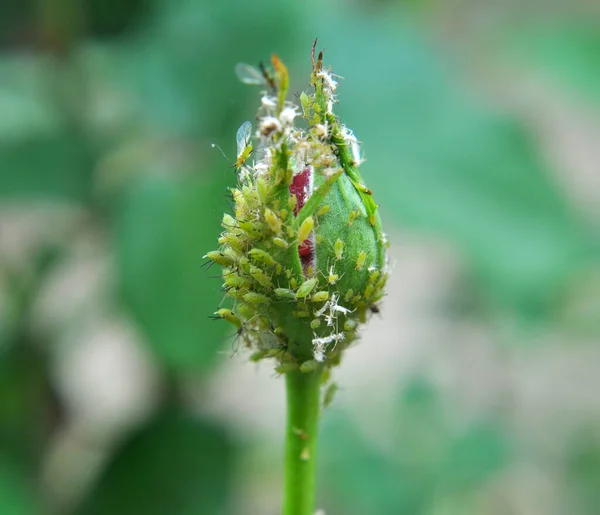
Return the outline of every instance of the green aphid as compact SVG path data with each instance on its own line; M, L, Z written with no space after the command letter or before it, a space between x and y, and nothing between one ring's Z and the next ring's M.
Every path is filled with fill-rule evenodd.
M249 288L251 284L246 278L232 273L228 273L224 278L224 284L226 288Z
M323 408L326 408L331 405L338 390L338 386L336 382L331 382L327 387L323 396Z
M270 266L275 266L277 263L275 259L267 252L261 249L256 248L249 250L248 254L252 260L258 263Z
M238 269L241 270L247 274L249 273L250 263L249 259L247 257L243 256L237 261Z
M221 308L215 312L215 315L229 322L234 325L238 329L242 329L242 323L239 317L234 314L232 310Z
M236 222L234 218L230 215L226 213L223 216L222 222L222 226L226 229L231 229L235 227L236 226Z
M289 244L283 239L279 237L274 237L273 240L272 240L275 245L283 249L287 249L289 246Z
M371 283L375 283L375 282L378 278L380 274L380 271L376 269L369 272L369 282Z
M281 374L285 374L289 372L292 372L298 369L298 364L294 362L284 362L286 363L281 363L275 367L275 372Z
M273 291L278 298L290 300L296 300L296 293L292 290L284 288L277 288Z
M361 215L360 211L358 210L353 210L355 211L351 211L348 218L348 225L351 226L353 225L354 221L360 217Z
M281 235L282 223L281 219L269 208L265 208L264 213L265 220L267 224L273 233L277 235Z
M240 229L246 233L250 238L255 239L260 239L264 236L265 232L265 227L261 224L256 222L248 221L240 221L239 224Z
M268 304L270 301L269 297L265 296L265 295L254 292L249 292L243 295L243 299L247 302L251 304Z
M316 318L311 321L310 325L313 330L317 329L320 325L321 324L321 320L318 318Z
M354 293L353 289L348 289L344 297L344 300L347 302L349 302L353 296L354 294Z
M328 300L329 296L329 292L327 291L319 291L311 296L311 301L314 302L323 302Z
M317 278L312 278L303 282L299 287L296 293L296 297L299 299L303 299L307 297L315 287L318 282Z
M375 286L371 283L369 283L365 289L364 292L364 296L367 300L373 294Z
M257 362L266 357L267 357L267 351L265 350L259 350L250 355L252 356L248 359L253 362Z
M312 101L305 92L302 92L302 93L299 98L303 114L304 117L308 118L310 115L310 113Z
M356 263L355 269L357 270L361 270L364 266L367 256L366 252L365 251L361 251L358 256Z
M349 332L350 332L356 329L357 325L357 323L355 320L351 319L347 319L344 323L344 331Z
M269 194L269 189L267 184L263 177L259 177L255 182L258 199L261 204L266 204L268 200Z
M231 266L235 263L235 259L231 256L223 252L219 251L209 251L204 257L209 259L215 263L222 266Z
M309 373L314 371L318 369L319 368L319 364L317 361L313 360L309 360L304 362L300 365L300 371L304 373Z
M250 210L258 209L259 205L258 199L255 191L248 186L244 185L241 191L246 204Z
M297 233L298 242L303 242L307 239L314 227L314 219L311 215L303 221L298 230L298 235Z
M218 241L224 245L228 245L238 252L243 252L246 248L246 244L241 238L234 234L230 232L222 234Z
M288 206L292 212L293 211L294 211L297 205L297 197L295 194L291 194L288 200Z
M342 258L344 247L344 243L341 239L337 239L337 240L334 245L334 251L336 260L341 260Z
M268 276L259 268L254 266L250 266L249 273L259 284L265 288L269 288L272 286L272 282L269 276Z
M317 216L322 216L326 214L329 211L330 207L329 205L323 205L319 210L318 209Z

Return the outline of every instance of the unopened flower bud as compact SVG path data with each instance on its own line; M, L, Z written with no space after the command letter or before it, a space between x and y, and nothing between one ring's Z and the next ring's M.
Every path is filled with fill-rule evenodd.
M207 257L224 268L224 288L233 302L232 310L221 308L216 316L233 323L246 344L254 350L253 359L276 357L283 372L291 368L305 370L314 366L330 366L339 363L340 354L356 337L359 326L383 295L388 273L385 238L371 190L366 187L358 169L362 161L356 137L333 113L337 83L330 71L323 68L321 52L316 60L313 49L311 83L312 91L300 95L301 110L286 101L288 82L287 68L277 56L272 57L273 72L263 70L264 84L273 86L272 95L263 92L258 118L256 153L250 156L253 147L249 122L245 122L238 132L238 157L235 165L238 171L239 185L231 190L236 216L224 215L220 249L207 253ZM301 111L307 128L295 128L294 121ZM258 69L253 76L253 83L260 83Z

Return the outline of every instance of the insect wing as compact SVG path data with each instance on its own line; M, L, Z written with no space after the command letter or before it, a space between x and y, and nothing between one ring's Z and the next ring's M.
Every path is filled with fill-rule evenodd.
M245 121L239 128L236 135L237 149L237 153L238 159L240 155L242 155L248 144L250 140L252 128L252 125L250 121Z
M242 62L236 64L234 69L237 77L241 82L245 84L250 85L262 86L267 84L265 77L261 71L255 67L246 63L240 63Z

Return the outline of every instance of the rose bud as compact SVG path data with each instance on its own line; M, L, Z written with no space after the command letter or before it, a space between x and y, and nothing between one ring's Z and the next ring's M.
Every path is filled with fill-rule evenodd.
M276 357L280 372L298 369L307 372L317 367L329 367L338 363L342 352L356 337L359 326L383 296L387 277L386 242L375 203L359 172L361 161L359 145L352 132L342 124L333 112L337 83L332 74L322 67L322 52L315 61L314 48L312 57L311 92L300 95L300 108L287 102L288 70L277 56L272 56L272 72L255 70L252 81L271 87L263 94L253 146L251 125L247 121L238 130L238 154L235 166L239 179L238 187L231 189L235 211L233 215L225 214L219 249L208 253L206 258L223 267L224 290L233 303L230 309L219 309L215 315L234 324L242 341L254 351L253 359ZM301 115L304 119L306 128L296 128L295 121Z

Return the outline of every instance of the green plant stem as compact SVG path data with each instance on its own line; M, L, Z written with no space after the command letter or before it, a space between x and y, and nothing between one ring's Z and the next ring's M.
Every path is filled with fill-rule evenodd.
M303 373L299 371L286 373L287 406L287 417L285 463L285 484L283 510L283 515L313 515L315 506L316 447L320 401L320 391L322 371L318 370L310 373Z

